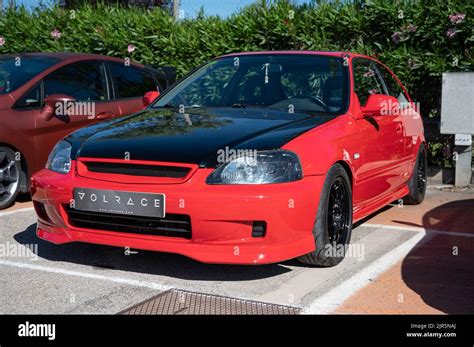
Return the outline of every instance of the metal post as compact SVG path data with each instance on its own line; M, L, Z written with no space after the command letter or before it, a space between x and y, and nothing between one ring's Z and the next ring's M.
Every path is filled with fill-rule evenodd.
M470 185L472 177L472 138L471 134L455 134L455 146L454 150L456 154L456 158L455 163L456 163L455 174L455 187L465 187Z
M179 14L179 1L181 0L173 0L173 16L175 20L178 20Z

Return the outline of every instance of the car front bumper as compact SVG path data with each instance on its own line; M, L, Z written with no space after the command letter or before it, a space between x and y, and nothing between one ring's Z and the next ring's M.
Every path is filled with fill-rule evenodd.
M260 264L280 262L303 255L316 249L312 233L320 194L325 176L307 176L299 181L281 184L259 185L206 185L205 180L212 170L208 169L200 169L186 182L178 184L129 184L80 177L75 171L75 165L73 161L71 172L65 175L44 169L33 176L31 187L33 200L38 217L37 234L40 238L58 244L73 242L82 242L163 252L177 253L205 263ZM73 188L80 188L157 193L164 193L166 197L166 214L184 214L190 216L192 229L191 239L174 237L80 228L72 224L68 212L68 207L73 200ZM252 223L256 221L265 221L266 231L264 236L252 237Z

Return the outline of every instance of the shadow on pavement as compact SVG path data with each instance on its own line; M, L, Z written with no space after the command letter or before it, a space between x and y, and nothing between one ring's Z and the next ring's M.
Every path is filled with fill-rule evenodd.
M422 219L424 228L433 230L446 231L443 235L429 232L407 256L402 263L402 277L407 286L420 295L426 304L445 313L452 314L474 314L474 237L457 236L449 233L462 233L474 235L474 199L468 199L449 202L439 206L425 213Z
M29 202L33 199L31 199L31 195L28 193L21 193L23 194L19 194L16 199L16 203L22 203Z
M299 266L297 261L293 260L279 264L261 265L257 266L205 264L177 254L146 251L140 250L138 254L125 255L123 248L81 243L75 243L56 245L40 239L36 235L36 224L32 224L25 230L15 235L13 239L22 244L38 243L38 256L51 261L61 261L91 266L97 269L110 269L165 276L187 280L214 281L245 281L262 279L277 276L292 271L288 266Z

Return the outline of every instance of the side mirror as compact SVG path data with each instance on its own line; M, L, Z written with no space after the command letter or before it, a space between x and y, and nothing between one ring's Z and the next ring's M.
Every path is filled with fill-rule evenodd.
M160 96L160 92L156 91L148 91L150 92L146 92L143 98L143 103L145 109L148 105L149 105L157 98Z
M47 121L51 120L55 114L55 111L58 103L63 103L65 104L70 102L74 102L76 100L72 97L64 94L54 94L47 96L44 100L44 105L40 115L41 118Z
M399 104L397 98L390 96L379 94L371 94L368 99L365 106L361 107L361 110L364 117L370 117L384 115L391 115L396 114L399 110Z

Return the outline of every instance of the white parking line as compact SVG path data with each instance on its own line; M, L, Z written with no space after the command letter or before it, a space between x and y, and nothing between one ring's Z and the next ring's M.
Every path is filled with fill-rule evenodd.
M156 283L111 276L106 276L89 273L80 271L68 270L46 266L24 263L5 260L0 260L0 265L2 265L41 271L59 274L64 275L80 277L84 278L102 280L116 283L125 284L133 286L142 287L153 289L161 291L166 291L174 288L173 287Z
M389 269L410 252L415 246L419 242L426 236L425 232L421 231L399 246L377 259L347 280L312 302L309 307L303 309L303 313L308 314L323 314L332 312L357 291L370 283L381 274Z
M467 237L474 238L474 233L467 233L447 231L443 231L432 229L427 229L422 227L394 226L393 225L377 224L365 223L360 226L375 228L388 229L395 230L408 231L421 232L431 234L436 234L440 235L451 236Z
M374 261L345 281L333 288L323 295L318 297L314 301L302 308L304 313L309 314L323 314L332 312L357 291L371 283L375 279L402 259L427 235L436 234L451 236L470 237L474 237L474 235L467 233L443 231L428 229L421 227L409 227L380 224L365 223L360 226L374 228L417 232L414 236ZM172 286L165 285L158 283L113 276L106 276L87 272L62 269L48 266L5 260L0 259L0 265L9 266L58 274L105 281L152 289L161 291L165 291L176 288ZM33 210L33 208L26 208L18 210L0 213L0 217L4 215Z
M23 208L11 211L1 212L0 213L0 217L15 214L20 212L33 211L34 209L33 207L29 207L27 208Z

